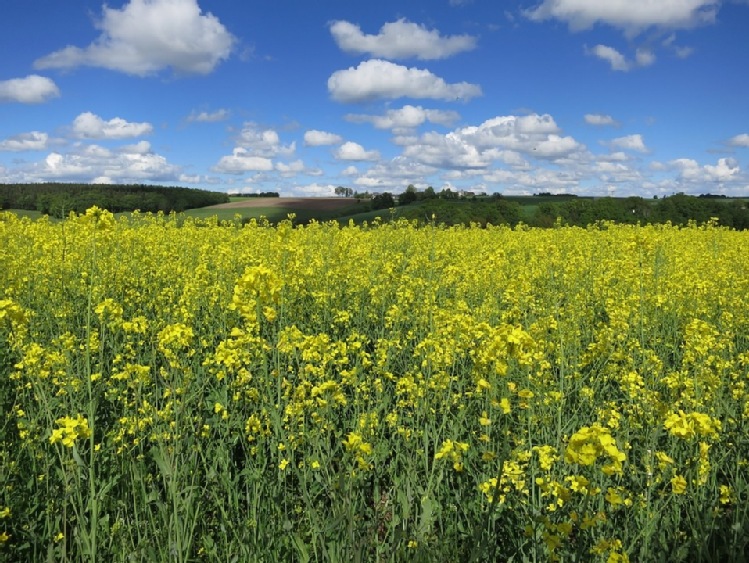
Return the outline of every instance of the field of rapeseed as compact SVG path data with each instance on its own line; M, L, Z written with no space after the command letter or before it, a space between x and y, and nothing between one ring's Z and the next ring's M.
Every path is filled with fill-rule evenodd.
M743 561L749 545L749 234L716 227L622 226L541 229L415 227L405 221L361 226L231 224L139 215L116 220L108 213L93 209L58 223L0 215L0 561L504 561Z

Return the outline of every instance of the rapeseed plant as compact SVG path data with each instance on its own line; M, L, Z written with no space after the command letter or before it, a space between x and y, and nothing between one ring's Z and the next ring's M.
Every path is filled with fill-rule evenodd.
M664 552L674 560L729 560L749 547L747 371L749 364L749 236L718 227L620 226L606 223L588 228L421 227L403 220L365 225L229 223L156 214L119 218L95 209L61 222L0 217L0 478L0 560L140 560L508 560L657 560Z

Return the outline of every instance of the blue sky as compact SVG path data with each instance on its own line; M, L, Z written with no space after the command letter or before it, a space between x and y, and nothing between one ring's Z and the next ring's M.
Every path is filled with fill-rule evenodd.
M0 38L0 182L159 183L234 192L278 191L285 196L327 196L339 185L362 192L401 191L408 185L503 194L561 193L658 196L679 192L749 196L749 0L533 0L521 3L480 0L341 1L129 0L54 2L47 0L3 0Z

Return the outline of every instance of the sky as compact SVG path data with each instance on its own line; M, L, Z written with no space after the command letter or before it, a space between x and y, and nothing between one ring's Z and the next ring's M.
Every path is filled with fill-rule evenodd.
M0 183L70 182L164 184L239 193L275 191L284 196L332 196L337 185L371 193L403 191L407 186L501 194L572 193L580 195L661 197L680 192L749 196L749 0L377 0L273 0L75 0L3 0L0 27Z

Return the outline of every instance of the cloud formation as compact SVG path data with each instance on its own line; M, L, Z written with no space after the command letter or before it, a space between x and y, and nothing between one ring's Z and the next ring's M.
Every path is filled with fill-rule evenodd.
M742 133L731 138L728 142L729 145L734 146L745 147L749 147L749 134L746 133Z
M38 69L69 69L81 66L100 67L139 76L151 75L168 68L179 74L208 74L223 60L228 58L235 43L235 38L216 17L209 13L203 14L196 0L132 0L120 9L104 6L102 18L97 24L102 34L87 47L67 46L35 61L34 66Z
M584 117L585 122L590 125L599 126L619 126L619 122L615 120L612 116L608 115L600 114L586 114Z
M652 65L655 61L656 57L651 50L644 48L640 48L636 49L634 60L629 60L621 53L615 49L609 46L598 44L587 52L598 58L607 61L610 65L612 70L626 72L633 69Z
M227 109L219 109L213 112L201 111L203 112L192 111L187 118L187 122L204 122L206 123L223 121L229 117L230 113Z
M521 168L527 168L528 164L523 156L536 159L553 160L561 159L584 150L584 146L571 137L558 135L561 131L554 120L550 115L531 114L522 116L499 116L485 121L479 125L460 128L446 134L432 132L426 133L415 139L410 137L403 138L400 142L404 146L403 155L421 163L440 168L457 169L485 169L497 161Z
M343 139L340 135L334 134L329 132L317 130L307 130L304 135L304 146L320 146L333 145L341 143Z
M375 128L382 129L406 129L415 128L428 121L432 123L449 126L459 119L460 115L454 111L450 111L430 109L426 109L420 106L406 105L399 109L393 109L389 110L383 115L349 114L345 116L345 120L355 123L371 123Z
M255 155L243 147L235 147L231 155L221 157L218 164L212 169L217 172L232 174L241 174L250 171L270 171L274 169L273 163L270 158Z
M295 141L287 145L282 145L278 133L272 129L261 129L255 122L246 122L243 127L236 141L238 146L248 150L254 155L269 158L279 156L289 156L295 153L296 147Z
M15 102L27 104L36 104L45 102L52 98L59 97L60 93L59 89L51 79L37 75L30 75L24 78L18 78L0 81L0 103L5 102Z
M453 101L466 100L482 95L480 86L465 82L449 84L426 69L410 68L380 59L371 59L348 69L334 72L328 80L328 89L333 99L340 102L361 102L381 98L393 99L403 97L438 99Z
M31 151L38 151L47 149L49 137L47 133L37 131L33 131L28 133L23 133L0 141L0 151L10 151L14 152Z
M374 161L380 158L379 152L373 150L369 151L365 150L363 146L354 142L348 141L339 147L334 153L335 158L340 160L355 161Z
M72 130L74 136L78 138L87 139L120 139L131 138L149 134L153 131L152 125L146 122L138 123L132 123L118 117L105 121L100 117L90 112L84 112L76 117L73 123Z
M474 49L476 45L476 38L468 35L441 36L437 30L428 30L425 26L400 19L394 22L385 23L377 35L365 34L358 25L345 21L335 21L330 24L330 31L338 46L347 53L366 54L373 57L391 59L416 58L422 60L444 59L458 53Z
M73 181L102 183L156 181L177 181L180 171L179 167L171 164L162 156L154 153L149 150L143 151L144 145L137 146L135 150L131 150L132 147L123 147L113 150L95 144L75 146L70 152L64 153L54 151L48 154L42 161L35 163L17 175L17 181Z
M603 144L605 144L611 147L615 148L645 153L649 151L645 144L641 135L642 134L634 134L616 138Z
M533 21L542 21L550 19L557 19L567 23L572 31L578 31L590 28L597 24L606 24L623 30L631 36L649 28L678 29L690 28L703 24L709 24L714 22L720 4L719 0L562 0L543 0L539 6L524 13Z

